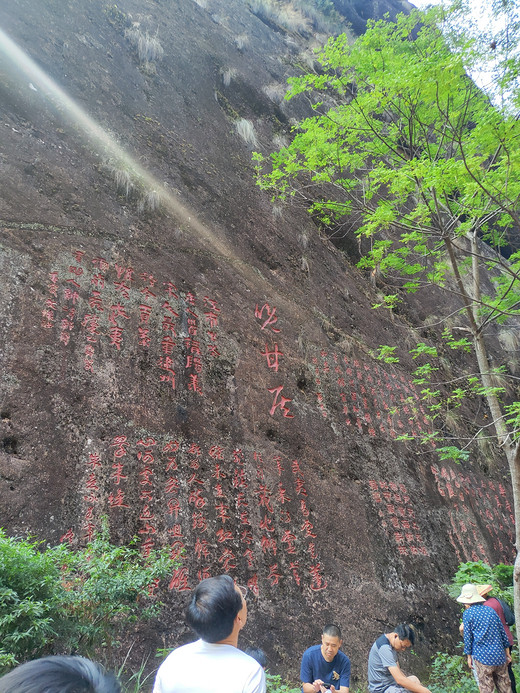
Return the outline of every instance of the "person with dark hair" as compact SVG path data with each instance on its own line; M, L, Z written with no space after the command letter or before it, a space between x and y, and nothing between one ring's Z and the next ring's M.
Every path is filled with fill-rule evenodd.
M106 673L100 665L82 657L55 655L27 662L18 666L7 674L0 678L0 693L120 693L121 687L116 677L112 674Z
M321 644L309 647L303 654L301 662L300 677L303 693L326 693L328 688L332 693L349 693L350 675L350 660L340 649L342 644L341 629L332 623L324 627L322 633Z
M258 662L262 667L265 670L267 666L267 661L265 653L261 648L248 647L243 651Z
M415 630L411 624L402 623L396 626L393 631L382 635L374 642L370 651L368 662L368 680L370 693L401 693L405 691L411 691L415 693L430 693L429 689L423 686L417 676L406 676L401 669L398 660L398 653L412 647L415 641Z
M191 600L186 610L186 621L200 639L195 642L179 647L169 654L158 670L152 693L265 693L266 686L264 669L255 659L238 649L238 635L247 622L246 588L237 586L229 575L221 575L201 581L193 592Z

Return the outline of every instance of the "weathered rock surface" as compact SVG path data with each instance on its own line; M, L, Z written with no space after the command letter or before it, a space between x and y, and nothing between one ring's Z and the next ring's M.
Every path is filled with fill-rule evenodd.
M32 533L48 541L84 544L106 514L116 541L140 536L144 550L164 544L183 560L164 587L171 605L153 644L173 645L190 637L179 616L189 590L203 576L227 571L251 587L250 622L241 642L265 648L271 669L297 678L300 653L318 639L323 622L336 621L344 628L355 680L365 677L367 650L375 637L393 623L412 618L425 633L417 649L424 659L457 638L456 610L441 590L460 559L509 560L512 549L509 485L503 469L484 476L481 459L461 468L439 463L435 454L395 440L397 434L428 428L407 367L406 344L434 310L438 296L420 296L399 319L372 312L375 294L370 282L295 206L279 210L254 186L251 150L271 151L305 109L305 102L283 103L281 86L309 60L308 41L261 22L242 0L124 0L117 5L99 0L11 0L0 7L0 27L75 102L78 112L15 53L1 54L0 337L0 502L2 525L12 534ZM335 3L359 31L369 13L396 12L404 3ZM387 342L402 344L401 367L380 366L369 353ZM405 397L412 403L398 415L391 412ZM144 45L132 44L131 30L142 32ZM84 111L103 129L95 132Z

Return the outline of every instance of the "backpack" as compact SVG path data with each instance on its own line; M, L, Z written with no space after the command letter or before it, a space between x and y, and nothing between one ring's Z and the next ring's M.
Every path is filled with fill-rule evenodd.
M512 626L515 622L515 616L509 605L505 601L501 599L496 599L501 605L504 613L505 621L508 626Z

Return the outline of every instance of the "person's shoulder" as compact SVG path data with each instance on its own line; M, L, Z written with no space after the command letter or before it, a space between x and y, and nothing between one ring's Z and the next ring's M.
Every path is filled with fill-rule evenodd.
M233 651L230 651L230 656L243 661L246 663L253 664L261 668L262 668L258 661L253 657L244 651L237 648L233 648Z
M198 640L186 643L173 650L171 654L176 654L182 656L188 652L198 650L204 645L204 641L198 638Z
M321 650L321 645L318 644L316 645L311 646L304 651L303 656L311 656L315 653Z
M343 651L339 650L336 656L337 656L339 661L343 662L347 661L350 662L350 660L348 656Z
M389 640L385 634L383 634L378 637L374 643L373 647L374 647L379 650L382 647L386 646L392 649Z
M201 640L189 643L180 646L172 650L163 661L161 665L162 666L166 664L170 665L177 660L185 658L191 652L197 649L198 646Z
M263 668L258 661L243 651L236 648L232 648L236 651L228 654L229 659L228 660L230 666L235 667L248 676L255 678L259 672L263 673Z

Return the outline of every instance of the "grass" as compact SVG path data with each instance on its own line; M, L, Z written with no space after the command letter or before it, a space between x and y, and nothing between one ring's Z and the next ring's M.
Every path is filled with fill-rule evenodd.
M258 146L258 142L253 124L249 119L239 118L235 123L235 129L237 133L246 143L256 147Z
M140 63L144 64L153 62L161 59L164 53L164 51L158 39L157 35L152 36L147 32L143 32L136 23L131 27L126 29L124 33L125 37L136 51L139 59Z

